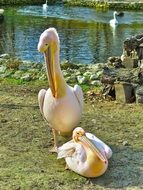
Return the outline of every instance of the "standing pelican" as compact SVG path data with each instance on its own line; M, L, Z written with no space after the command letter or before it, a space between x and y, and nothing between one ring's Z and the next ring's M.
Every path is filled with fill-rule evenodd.
M41 113L42 113L44 117L49 123L53 130L54 140L54 147L51 151L56 152L58 144L57 143L57 134L64 135L62 136L70 135L80 120L83 107L83 94L81 89L80 86L76 85L75 84L74 88L68 85L67 84L64 79L63 74L62 74L59 62L59 39L58 34L55 28L49 28L42 33L39 40L38 46L38 50L44 54L49 85L50 88L47 90L43 89L39 91L38 98L39 104Z
M113 14L113 18L114 19L110 20L110 26L115 27L117 24L118 26L119 20L118 22L117 15L118 15L117 11L114 11Z
M85 132L82 128L78 127L74 129L73 134L73 139L62 146L58 148L58 159L61 158L65 158L66 163L68 168L81 175L87 177L97 177L103 174L106 170L108 166L108 160L112 155L112 150L103 142L91 133L85 133Z

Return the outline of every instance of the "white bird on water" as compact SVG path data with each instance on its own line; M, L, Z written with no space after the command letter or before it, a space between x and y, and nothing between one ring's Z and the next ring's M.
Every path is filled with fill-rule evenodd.
M118 25L119 23L119 21L117 17L118 15L117 11L114 11L113 15L113 19L111 20L110 21L110 26L112 26L113 27Z
M43 10L46 11L48 7L47 0L46 1L45 5L44 3L43 6Z

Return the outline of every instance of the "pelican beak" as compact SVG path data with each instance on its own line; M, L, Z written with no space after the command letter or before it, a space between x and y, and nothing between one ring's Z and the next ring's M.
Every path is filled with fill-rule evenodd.
M38 43L38 44L37 48L40 53L43 53L47 50L48 46L44 45L43 47L42 43Z
M55 53L58 52L58 44L56 44L57 42L51 39L50 39L51 41L49 43L45 40L46 38L47 33L43 33L40 38L39 41L37 48L39 52L44 53L44 55L46 66L47 73L49 86L51 90L52 94L54 98L60 98L64 96L65 96L66 92L66 82L65 82L59 67L58 59L57 59L58 54Z
M79 140L87 147L91 149L102 162L106 163L107 160L106 159L101 153L97 146L94 145L96 144L93 144L85 135L81 137L79 137Z
M54 76L55 76L53 66L53 59L51 54L51 50L50 46L46 45L48 44L44 45L43 44L42 42L39 42L37 48L40 53L44 53L45 63L46 63L47 73L49 84L50 89L51 89L53 96L54 98L56 95L55 89Z
M52 54L51 49L49 46L44 52L45 59L47 71L48 74L49 86L52 92L54 98L55 97L56 97L55 82L55 73L53 68L54 64L53 66L54 62L53 57L51 54Z

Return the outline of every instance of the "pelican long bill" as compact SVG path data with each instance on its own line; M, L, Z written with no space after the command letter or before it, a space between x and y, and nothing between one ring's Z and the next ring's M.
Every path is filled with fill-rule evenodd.
M45 57L44 55L46 64L47 71L48 75L47 73L50 88L51 88L52 93L54 97L56 96L55 85L55 81L54 83L55 80L54 75L55 77L53 66L53 61L51 57L51 49L49 46L48 48L44 53Z
M106 163L106 159L105 158L101 153L99 149L94 145L92 143L86 136L82 136L81 138L80 136L80 141L82 142L94 152L95 152L95 153L100 160Z

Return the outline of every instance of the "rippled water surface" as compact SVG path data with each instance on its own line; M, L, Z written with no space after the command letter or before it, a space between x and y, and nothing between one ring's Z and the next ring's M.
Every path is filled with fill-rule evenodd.
M8 7L5 8L5 21L0 23L0 53L4 53L7 52L24 60L30 60L34 61L39 62L43 61L43 56L37 50L37 45L39 38L40 34L46 29L50 27L55 27L59 33L61 44L61 60L65 59L71 62L82 63L89 63L106 62L107 58L113 55L120 56L122 53L122 44L124 39L133 35L143 33L143 12L130 12L124 11L124 17L119 18L119 24L115 29L109 25L109 21L113 18L113 11L101 12L89 8L67 7L56 5L58 6L49 6L47 10L43 10L43 6L32 6L12 8Z

